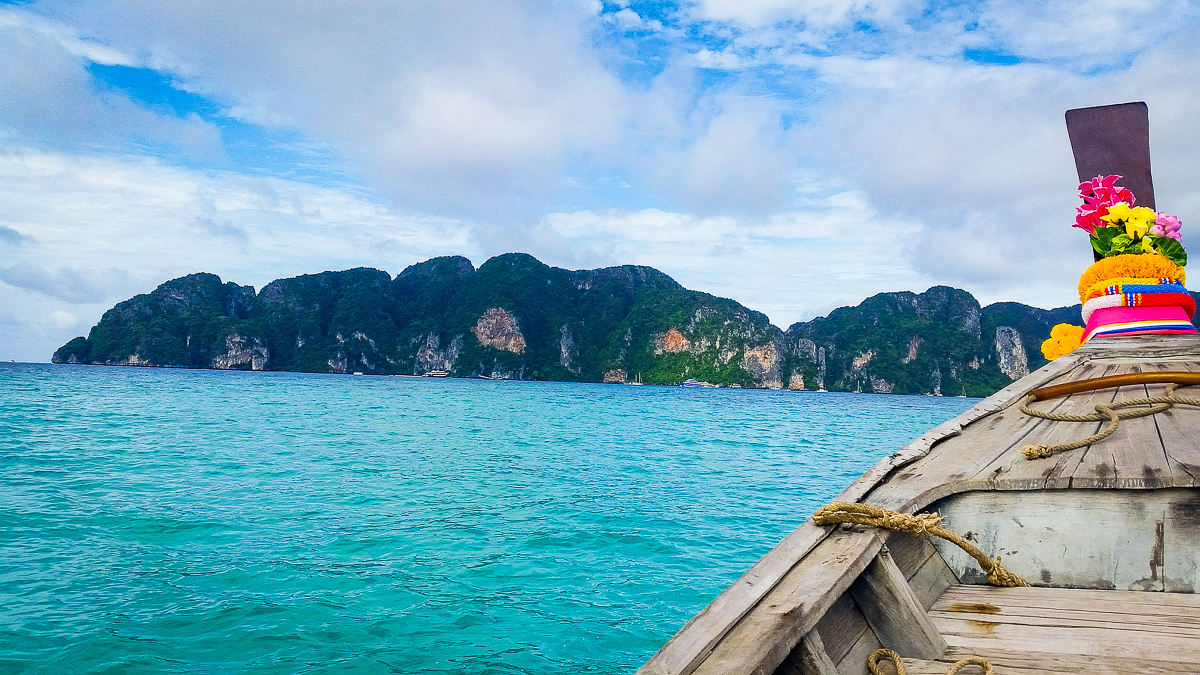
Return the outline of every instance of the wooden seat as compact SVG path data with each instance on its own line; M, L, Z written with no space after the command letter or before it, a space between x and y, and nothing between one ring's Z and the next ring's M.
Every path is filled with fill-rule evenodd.
M1200 595L1171 593L1038 588L999 588L987 586L955 585L945 591L928 613L950 647L939 660L903 659L909 675L943 675L951 663L968 655L989 658L998 674L1032 675L1036 673L1124 674L1129 673L1200 673ZM981 672L978 668L966 668L963 675Z

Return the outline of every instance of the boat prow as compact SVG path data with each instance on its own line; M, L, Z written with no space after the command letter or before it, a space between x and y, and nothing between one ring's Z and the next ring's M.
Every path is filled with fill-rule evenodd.
M866 675L868 656L883 646L899 652L909 675L943 674L952 663L969 655L989 659L999 673L1195 673L1200 665L1200 486L1200 409L1184 402L1152 415L1122 420L1111 436L1040 459L1028 459L1021 451L1028 446L1053 448L1097 433L1106 423L1063 421L1028 415L1021 407L1032 390L1113 375L1174 372L1200 373L1200 335L1162 335L1094 340L1018 381L888 456L842 492L836 499L905 514L940 512L944 527L961 535L1031 586L993 587L977 560L947 541L864 525L819 525L810 518L690 621L637 672L647 675L774 673L821 675ZM1132 399L1164 398L1172 385L1156 382L1082 391L1028 405L1035 412L1063 415L1095 415L1096 405ZM1173 398L1200 396L1182 388Z

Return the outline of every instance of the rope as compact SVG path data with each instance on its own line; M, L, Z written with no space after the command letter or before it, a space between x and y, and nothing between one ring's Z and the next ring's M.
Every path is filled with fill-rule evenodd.
M1027 445L1022 448L1022 454L1029 459L1045 458L1057 453L1080 448L1100 441L1115 433L1121 420L1143 417L1166 411L1176 405L1187 405L1200 407L1200 400L1181 397L1174 393L1180 384L1172 383L1167 386L1166 396L1149 397L1095 405L1096 413L1088 415L1065 415L1038 411L1029 407L1030 403L1040 399L1032 394L1026 396L1021 405L1021 411L1030 416L1053 421L1082 422L1101 421L1108 420L1108 425L1099 432L1091 436L1071 442L1054 445L1038 444ZM1119 413L1115 410L1142 405L1151 407Z
M891 649L881 648L871 653L867 661L868 668L873 675L888 675L877 666L880 660L887 659L891 660L895 667L896 675L906 675L906 671L903 666L900 655ZM947 670L946 675L956 675L961 669L970 665L975 665L981 667L985 675L994 675L995 671L988 660L978 657L969 657L956 662Z
M818 509L812 517L817 525L832 525L842 523L853 523L909 533L918 536L935 536L954 543L974 558L986 574L990 583L997 586L1012 587L1029 586L1026 582L1001 566L999 557L990 558L969 542L956 534L940 526L941 518L937 513L906 514L867 504L833 501Z

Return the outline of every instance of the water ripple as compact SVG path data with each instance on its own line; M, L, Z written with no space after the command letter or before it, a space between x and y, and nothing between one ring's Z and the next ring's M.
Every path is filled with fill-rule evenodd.
M630 673L694 614L820 505L882 456L973 403L965 399L588 385L0 364L0 642L0 671L7 673Z

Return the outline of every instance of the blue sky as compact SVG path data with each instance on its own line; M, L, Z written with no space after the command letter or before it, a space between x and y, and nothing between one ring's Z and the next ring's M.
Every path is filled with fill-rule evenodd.
M0 359L44 360L67 339L87 332L108 306L176 276L200 270L258 288L273 278L366 265L394 272L435 255L464 254L477 264L504 251L526 251L553 265L580 268L632 263L656 266L689 287L737 299L784 327L876 293L946 284L969 290L983 301L1015 300L1046 307L1071 304L1074 281L1090 259L1085 238L1071 227L1077 182L1061 114L1068 108L1145 99L1149 103L1158 208L1181 216L1186 234L1200 212L1199 16L1194 3L1145 0L923 2L904 0L697 0L693 2L424 2L170 3L145 0L0 2L0 207Z

